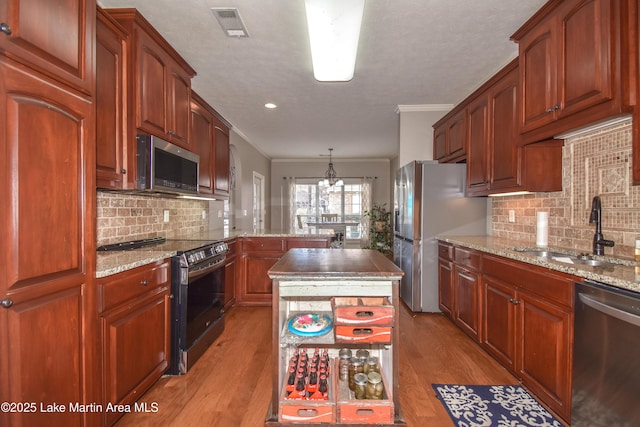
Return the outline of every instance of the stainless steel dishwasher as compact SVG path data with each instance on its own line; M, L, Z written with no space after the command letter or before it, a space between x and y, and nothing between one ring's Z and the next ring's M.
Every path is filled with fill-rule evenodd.
M571 425L575 427L620 426L640 426L640 294L585 279L584 283L575 283L575 303L572 405Z

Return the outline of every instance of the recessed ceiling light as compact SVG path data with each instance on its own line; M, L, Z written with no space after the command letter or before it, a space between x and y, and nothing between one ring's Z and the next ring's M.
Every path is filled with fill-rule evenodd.
M265 106L265 108L269 109L273 109L277 108L277 105L273 103L266 103Z

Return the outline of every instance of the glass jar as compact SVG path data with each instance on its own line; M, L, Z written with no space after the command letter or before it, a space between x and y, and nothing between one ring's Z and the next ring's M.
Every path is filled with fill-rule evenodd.
M351 357L352 353L350 349L341 349L339 352L339 379L345 381L349 379L349 364Z
M354 386L355 399L366 399L366 387L368 382L368 378L366 374L362 373L359 373L354 375L354 382L355 388Z
M369 356L369 351L364 349L360 349L356 351L356 357L361 360L363 364L365 363Z
M350 390L355 390L355 382L354 378L356 374L364 373L364 366L360 359L354 357L350 359L348 370L349 386Z
M374 399L381 400L383 397L383 387L382 378L380 374L376 372L370 372L367 376L367 383L365 389L365 393L366 399Z
M369 357L364 365L364 372L365 374L369 374L371 372L375 372L379 373L380 371L379 367L378 366L378 358L376 357Z

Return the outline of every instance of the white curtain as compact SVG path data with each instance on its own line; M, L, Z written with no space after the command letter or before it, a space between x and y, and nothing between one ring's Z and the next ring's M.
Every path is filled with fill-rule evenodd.
M289 216L288 214L289 222L289 228L290 232L295 234L298 230L297 226L296 205L296 198L295 200L296 192L296 180L293 178L288 178L288 189L289 211Z
M367 246L369 241L370 222L368 217L364 216L365 212L371 209L372 203L373 178L368 178L366 177L362 179L362 210L363 214L361 222L361 238L360 243L361 247Z

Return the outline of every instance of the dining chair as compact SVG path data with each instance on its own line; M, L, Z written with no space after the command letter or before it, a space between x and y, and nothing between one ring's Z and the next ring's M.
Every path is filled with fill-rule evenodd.
M337 222L338 218L338 214L321 214L321 218L323 222Z

